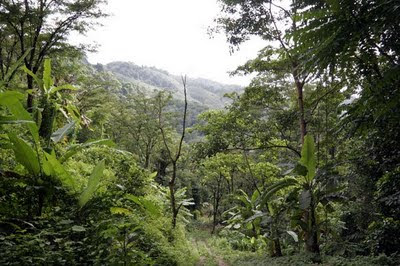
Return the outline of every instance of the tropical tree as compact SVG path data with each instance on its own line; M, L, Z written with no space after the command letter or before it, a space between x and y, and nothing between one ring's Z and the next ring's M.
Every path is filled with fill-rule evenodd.
M267 42L266 47L260 51L259 56L254 60L249 61L245 66L238 68L239 72L250 73L254 72L264 74L264 73L284 81L290 78L297 94L297 105L300 133L300 142L304 143L304 137L307 133L307 121L304 100L304 86L314 78L312 72L306 70L302 64L302 59L296 51L298 44L292 37L296 35L301 22L297 20L298 7L292 2L289 6L285 6L279 1L251 1L247 0L235 1L229 1L221 0L222 10L222 15L216 19L217 25L216 31L222 30L226 33L228 41L233 47L237 47L251 36L258 36ZM271 44L273 43L279 44L277 46Z
M168 144L168 140L164 124L163 117L163 109L165 106L165 102L160 100L157 110L158 112L158 122L159 128L166 153L168 160L172 165L172 172L171 177L168 184L170 193L170 200L172 216L172 225L175 229L178 214L181 206L177 204L175 192L176 192L177 170L177 164L180 157L181 157L182 147L184 141L186 130L187 107L188 105L187 98L186 77L182 77L182 81L184 94L184 105L181 135L176 148L171 146L171 144ZM175 150L172 149L175 148Z
M399 185L391 177L396 176L397 168L400 162L399 151L399 121L398 117L400 105L399 74L399 47L397 42L399 31L399 18L396 11L397 1L331 1L327 2L313 1L297 1L297 6L302 10L299 14L298 19L304 21L295 38L299 44L298 50L308 61L303 66L312 71L321 73L326 72L335 72L345 86L342 90L353 91L353 101L347 105L344 116L341 122L341 129L346 131L344 142L351 136L352 150L347 152L352 163L349 167L350 178L348 195L354 200L349 215L345 217L349 228L356 228L345 233L351 239L367 239L369 234L364 233L369 228L374 228L384 235L385 230L380 231L377 227L369 226L383 220L381 213L385 213L388 208L395 208L391 200L398 197L395 192ZM383 182L395 190L386 190L384 197L377 197ZM377 245L379 250L391 250L391 244L384 244L384 239L381 245ZM391 228L397 228L391 232L399 232L396 220L388 222ZM371 215L371 208L375 210L380 215Z
M28 56L24 57L24 64L28 70L36 75L45 58L60 51L65 52L66 49L74 50L78 50L78 47L72 45L67 42L68 35L73 32L84 33L95 24L95 20L106 15L100 8L107 1L101 0L90 0L60 1L42 0L38 1L26 0L11 1L7 0L0 1L0 40L2 40L2 48L0 51L0 65L1 73L5 73L4 69L8 69L15 63L17 59L28 53ZM29 111L33 111L33 100L36 93L32 91L28 96L27 107ZM27 90L33 90L34 86L32 75L27 74ZM11 72L11 77L15 74Z

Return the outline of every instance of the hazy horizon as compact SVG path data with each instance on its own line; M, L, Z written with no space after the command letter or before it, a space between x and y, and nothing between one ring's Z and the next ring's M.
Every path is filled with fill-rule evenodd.
M207 28L214 24L213 20L220 10L216 0L175 0L167 1L157 0L135 1L109 0L106 10L112 15L102 20L103 27L97 27L83 36L72 35L70 38L72 42L77 43L91 44L95 43L99 45L97 53L88 53L88 61L93 64L99 63L105 64L115 61L122 61L131 62L137 65L153 67L165 70L172 74L178 75L185 74L192 78L204 78L227 84L247 85L251 77L230 77L228 72L236 69L236 67L255 57L264 44L260 39L252 39L240 47L240 50L230 55L229 46L224 35L220 34L216 35L212 38L207 34Z

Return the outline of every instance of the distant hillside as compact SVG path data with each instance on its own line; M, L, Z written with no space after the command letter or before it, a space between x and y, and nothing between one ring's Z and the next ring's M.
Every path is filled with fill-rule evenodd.
M183 99L183 94L181 78L182 77L173 75L163 70L158 69L154 67L139 66L129 62L113 62L106 65L99 65L93 66L98 70L109 71L122 81L137 84L138 86L147 88L152 91L161 89L171 91L176 99ZM226 93L237 91L241 91L242 87L235 85L226 85L206 79L198 78L195 79L188 77L187 85L188 93L188 100L205 106L209 108L222 108L229 100L222 97Z

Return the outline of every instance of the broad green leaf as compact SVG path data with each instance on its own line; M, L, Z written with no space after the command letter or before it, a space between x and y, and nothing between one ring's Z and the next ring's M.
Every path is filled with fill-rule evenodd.
M75 105L71 104L68 104L65 108L67 109L68 113L74 120L79 121L80 121L81 117L80 113L78 109Z
M306 178L308 182L311 182L315 176L316 169L316 165L315 148L313 137L310 135L306 135L304 139L304 143L302 148L301 157L300 163L307 168L308 172Z
M149 177L152 181L155 177L156 177L158 173L156 172L154 172L150 174Z
M146 199L142 197L138 197L131 194L127 194L125 197L125 198L130 200L137 204L145 211L151 215L156 216L157 216L160 214L159 209L159 207L151 201Z
M73 222L73 220L60 220L62 221L58 222L58 224L65 225L74 223Z
M64 167L61 163L56 157L54 153L50 154L45 152L45 156L47 161L43 164L47 163L49 164L51 168L49 169L50 173L50 175L55 177L59 179L63 185L64 186L73 191L75 191L78 189L78 185L73 177L66 171Z
M72 227L72 231L77 232L84 232L87 230L82 226L78 226L76 225Z
M110 210L111 213L114 214L122 214L127 215L132 214L132 210L131 212L129 209L118 207L111 207Z
M30 48L25 51L25 52L8 70L2 81L0 81L0 88L4 86L10 79L14 72L19 68L23 61L28 55L32 49L33 48Z
M27 171L32 174L38 176L40 173L40 166L38 158L38 156L34 150L33 150L29 144L28 144L23 140L19 138L14 134L9 132L8 136L10 140L13 145L12 148L14 152L17 161L25 167Z
M63 139L64 137L72 132L73 132L75 126L75 122L70 122L72 123L67 124L63 127L52 133L51 140L56 143Z
M112 140L106 139L100 139L102 140L88 141L82 144L77 144L69 147L64 155L60 160L61 162L65 162L66 160L80 151L86 148L90 147L94 145L104 145L112 147L116 145L115 144Z
M45 90L49 92L49 91L53 85L53 82L51 76L51 59L45 59L44 64L43 78L43 82Z
M295 242L298 242L298 235L293 231L286 231L293 239Z
M186 193L186 187L178 189L175 193L175 198L178 198L176 199L184 197Z
M42 89L43 88L43 84L41 80L40 80L36 74L35 74L25 66L22 66L21 68L24 72L32 77L35 81L39 87L40 88Z
M35 123L34 121L28 120L22 120L17 118L13 116L0 116L0 124L20 124L31 123Z
M268 215L268 213L261 212L257 212L257 213L253 215L244 221L246 223L251 222L258 218L263 217Z
M31 116L25 109L22 105L20 101L20 100L24 99L24 95L20 93L13 91L8 91L6 92L0 93L0 105L6 106L10 112L16 119L20 120L33 121ZM27 126L32 136L35 143L39 143L39 135L38 131L39 131L37 126L36 123L27 123Z
M275 195L275 193L282 189L298 184L298 182L296 179L290 178L286 178L286 179L279 181L268 187L263 193L260 198L261 200L260 204L261 206L265 206L267 203L271 198L271 197Z
M87 202L88 202L93 195L96 190L102 176L105 168L105 165L104 160L102 161L96 165L90 177L89 178L88 184L86 188L82 193L80 197L79 202L82 208Z
M66 85L62 85L57 87L52 87L49 91L50 95L52 93L55 93L62 90L68 90L75 91L79 90L75 87L69 84L64 84Z
M46 159L42 161L42 167L43 171L46 176L54 176L52 177L56 176L53 168L50 162Z
M267 201L268 210L271 216L274 216L275 214L275 208L274 208L272 203L270 200L268 203Z
M140 201L139 197L135 196L131 194L127 194L126 196L125 194L125 198L132 201L137 204L141 206L143 206L142 202Z
M8 91L0 93L0 105L7 106L11 101L12 103L17 101L22 100L24 99L24 95L21 93L14 91Z
M195 205L194 200L193 198L188 198L190 199L184 199L184 200L179 202L178 204L182 205L183 206L191 206Z
M247 206L247 205L251 205L251 201L246 193L246 192L241 189L239 189L239 192L243 195L239 195L238 194L237 199L241 201Z
M260 194L258 191L259 190L255 190L253 193L253 194L251 198L251 202L253 202L253 203L259 198Z

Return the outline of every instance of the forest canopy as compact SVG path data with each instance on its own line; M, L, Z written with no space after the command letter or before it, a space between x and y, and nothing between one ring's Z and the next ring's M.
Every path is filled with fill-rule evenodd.
M261 1L257 0L218 0L221 10L210 29L211 34L224 34L227 41L226 48L234 53L253 37L261 38L266 44L256 57L237 67L232 75L254 75L252 81L245 87L223 85L209 80L175 76L163 70L122 62L92 65L85 59L90 48L73 45L68 38L72 32L83 34L92 28L100 26L99 19L108 16L105 0L29 0L19 1L0 0L0 265L367 265L399 265L400 258L400 21L398 0Z

